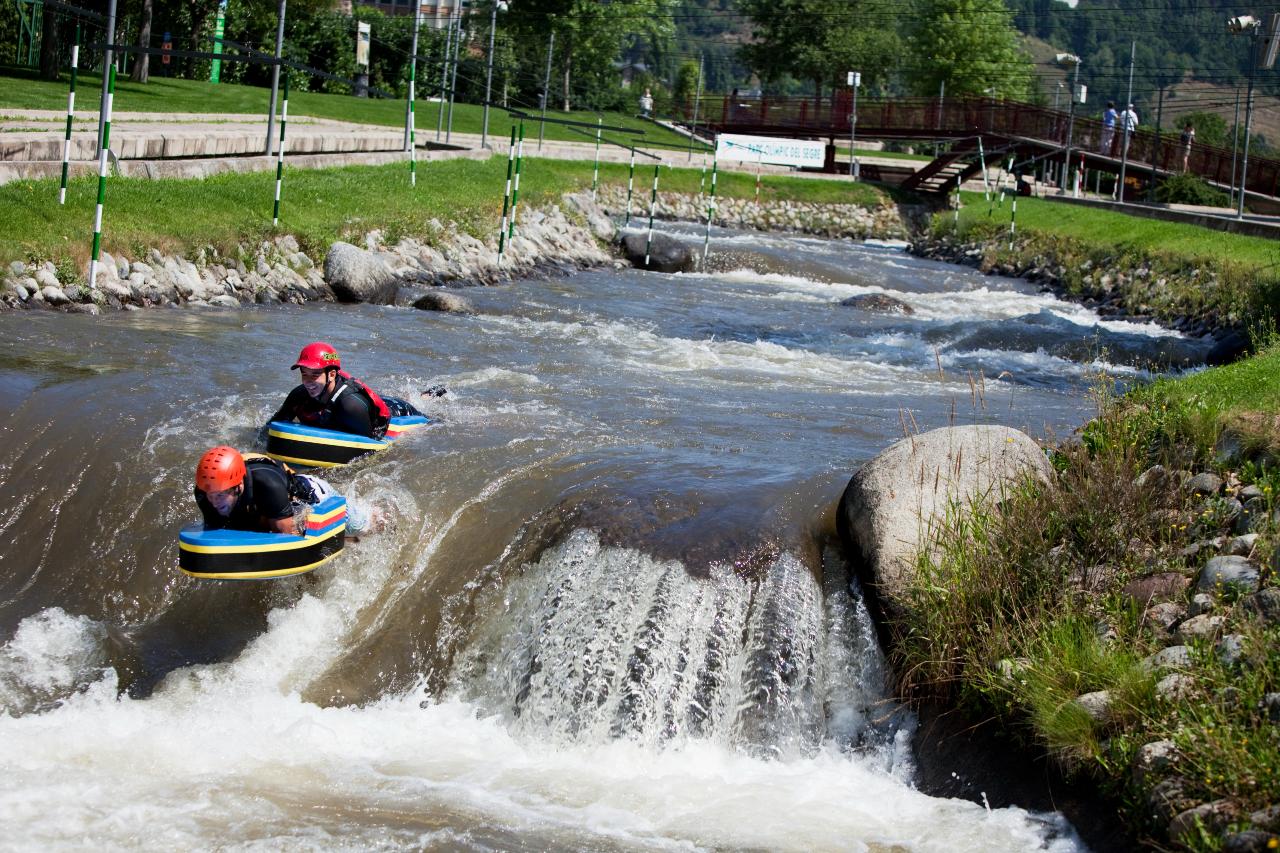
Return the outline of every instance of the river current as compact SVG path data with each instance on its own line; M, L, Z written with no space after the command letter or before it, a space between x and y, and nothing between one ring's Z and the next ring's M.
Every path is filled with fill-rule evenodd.
M1127 383L1198 360L1208 347L1153 326L1108 321L1026 284L910 257L894 246L718 231L710 274L665 275L607 268L466 290L476 314L437 314L390 307L318 305L237 310L156 310L91 317L30 312L0 318L0 848L623 850L1077 850L1083 845L1063 817L927 796L915 788L912 717L889 700L885 664L860 596L831 543L831 508L856 466L905 433L956 423L1009 423L1039 437L1065 437L1091 415L1089 387L1102 374ZM197 517L190 491L194 460L213 443L251 447L257 429L297 379L287 368L301 346L317 338L336 345L349 371L440 421L329 477L348 496L383 507L392 522L310 575L266 583L198 581L176 571L176 529ZM845 298L879 292L906 302L914 314L874 313L839 304ZM450 389L442 399L421 394L436 382Z

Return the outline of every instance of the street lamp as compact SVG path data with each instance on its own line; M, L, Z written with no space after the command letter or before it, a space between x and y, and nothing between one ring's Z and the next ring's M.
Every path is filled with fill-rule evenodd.
M1237 218L1242 220L1245 197L1252 112L1253 108L1253 90L1257 61L1257 51L1258 37L1261 33L1261 21L1250 14L1229 18L1227 22L1227 32L1234 35L1245 34L1250 35L1250 55L1248 85L1246 99L1246 119L1240 177L1240 191L1237 210Z
M1060 53L1055 56L1055 61L1059 66L1073 70L1072 90L1070 94L1068 128L1064 156L1062 178L1060 185L1064 191L1071 158L1071 151L1073 138L1074 110L1079 84L1079 69L1082 61L1077 55L1066 53Z
M493 5L491 15L491 24L485 97L483 113L482 138L481 148L487 148L487 133L488 129L490 105L496 26L496 18L498 11L506 11L509 5L507 0L496 0Z

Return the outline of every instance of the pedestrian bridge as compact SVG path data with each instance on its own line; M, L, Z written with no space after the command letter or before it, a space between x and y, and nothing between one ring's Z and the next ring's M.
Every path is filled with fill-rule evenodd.
M1134 196L1138 184L1183 171L1183 152L1175 126L1159 138L1152 128L1141 127L1131 135L1126 157L1120 130L1105 128L1099 119L1014 101L971 98L912 98L880 99L858 98L856 137L870 139L948 142L948 150L906 179L904 188L944 194L980 171L982 159L993 166L1014 156L1015 172L1031 174L1046 162L1061 165L1070 135L1071 167L1119 174L1124 165L1129 196ZM703 100L705 118L700 124L718 132L828 139L827 171L837 171L834 145L849 138L852 116L851 93L841 92L826 98L729 97ZM1240 171L1239 157L1232 150L1193 142L1185 169L1226 191L1239 183L1231 178ZM1280 197L1280 161L1249 156L1246 193L1259 202L1272 202Z

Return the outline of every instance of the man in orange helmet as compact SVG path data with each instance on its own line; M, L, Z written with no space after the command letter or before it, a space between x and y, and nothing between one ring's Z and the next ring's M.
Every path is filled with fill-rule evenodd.
M301 529L297 519L306 507L320 502L336 492L320 477L295 473L286 466L265 456L250 454L247 458L228 445L211 448L202 456L196 467L194 496L203 516L205 529L228 529L301 535ZM368 512L349 500L347 508L347 528L349 533L359 536L368 526Z
M305 345L291 369L299 370L302 383L291 391L280 408L268 421L296 421L313 426L375 438L385 436L391 416L422 415L419 411L406 401L391 397L382 398L366 385L343 371L338 353L330 344L318 341ZM445 391L437 386L426 393L441 394Z

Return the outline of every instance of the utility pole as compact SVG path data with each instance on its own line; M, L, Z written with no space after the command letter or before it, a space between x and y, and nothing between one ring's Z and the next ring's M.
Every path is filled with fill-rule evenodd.
M1237 202L1237 219L1242 219L1243 215L1247 188L1247 176L1252 114L1254 102L1253 92L1256 73L1257 61L1258 28L1255 27L1251 38L1250 61L1250 68L1246 98L1246 113L1239 185L1239 194Z
M1079 89L1079 70L1081 62L1080 57L1070 54L1058 54L1055 61L1060 65L1071 65L1074 69L1072 87L1069 100L1069 117L1062 172L1062 176L1059 185L1061 191L1065 193L1073 139L1074 117L1074 111Z
M1134 67L1136 62L1136 39L1131 44L1131 59L1126 102L1126 109L1122 116L1122 146L1122 159L1120 177L1117 192L1117 201L1123 202L1125 194L1125 184L1127 165L1127 155L1132 133L1130 126L1131 116L1137 117L1132 107L1132 94ZM1136 130L1137 121L1133 120L1134 130Z
M859 176L859 165L857 161L855 144L856 139L857 105L858 91L860 87L860 72L848 72L848 82L852 87L852 103L850 125L850 177L856 181Z
M1158 92L1158 104L1155 131L1156 135L1152 157L1151 177L1148 194L1148 201L1154 203L1157 178L1157 165L1160 159L1162 138L1161 133L1164 86L1160 85Z
M698 74L693 115L692 127L689 140L688 161L692 161L693 148L696 132L703 80L703 67L704 57L700 51L698 70Z
M101 92L101 103L106 103L108 97L109 71L114 61L114 55L110 45L114 45L117 2L116 0L109 0L106 31L106 39L108 46L104 53L104 59ZM104 113L100 110L99 123L97 136L98 142L97 148L100 150L105 147L103 142L105 129Z
M446 29L446 42L442 59L442 72L440 90L440 99L438 105L437 135L436 140L440 141L443 128L444 111L449 79L449 62L452 44L453 30L453 14L451 10Z
M462 9L459 7L457 18L457 30L454 42L452 70L449 88L449 107L445 141L447 145L451 139L452 122L456 90L456 83L459 60L460 46L462 38L463 22Z
M406 114L404 146L407 152L412 144L411 129L411 123L414 104L417 58L419 43L419 35L422 12L422 0L414 0L416 5L415 12L411 54L410 83L409 95L406 106Z
M539 129L538 149L541 153L543 141L549 93L549 82L552 64L552 60L554 49L555 33L553 29L549 36L549 42L547 52L547 59L541 101L541 117Z
M276 111L280 74L280 61L282 57L282 50L287 0L279 0L278 7L278 21L275 52L275 58L277 62L272 71L272 84L269 105L265 154L269 157L273 152L272 148L274 135L273 128Z
M1236 186L1237 148L1238 150L1239 132L1240 92L1238 83L1236 87L1235 108L1235 112L1233 122L1231 129L1232 135L1232 162L1230 182L1230 203L1234 207Z
M493 69L496 26L496 17L500 7L505 8L506 4L500 0L494 0L491 15L491 22L485 96L483 111L482 138L481 147L487 149L487 134L488 130Z

